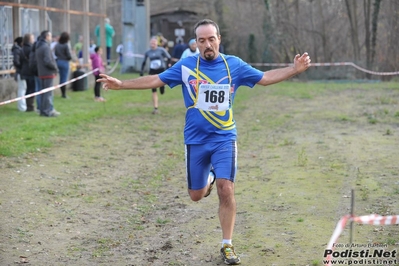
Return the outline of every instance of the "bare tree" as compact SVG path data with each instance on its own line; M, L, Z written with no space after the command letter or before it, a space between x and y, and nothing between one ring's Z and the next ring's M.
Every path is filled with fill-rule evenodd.
M378 20L380 8L381 0L375 0L374 3L374 7L372 19L372 28L371 47L371 65L373 64L376 51L377 33Z
M360 57L360 49L358 32L357 11L357 2L352 0L345 0L345 3L347 8L347 12L350 24L351 34L351 38L353 49L354 55L354 59L356 62L359 61Z

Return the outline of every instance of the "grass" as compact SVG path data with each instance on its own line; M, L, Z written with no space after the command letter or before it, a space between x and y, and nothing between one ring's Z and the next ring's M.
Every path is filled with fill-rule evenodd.
M61 141L66 137L77 137L81 134L87 134L87 125L91 123L101 123L101 118L108 117L121 117L134 116L150 112L152 107L150 92L146 90L142 91L102 91L103 96L109 101L105 103L93 102L93 90L90 84L89 89L82 92L69 92L70 100L65 100L60 97L58 88L55 90L54 103L55 108L63 114L57 118L43 118L34 113L22 113L17 111L16 103L0 106L0 156L17 156L31 152L42 152L56 143ZM375 89L375 84L360 84L302 83L298 83L294 86L289 82L284 82L267 87L271 96L282 95L294 98L312 98L322 93L325 88L336 90L342 90L358 86L364 89ZM235 103L236 109L239 113L241 108L246 108L240 104L245 102L252 97L257 97L257 89L249 90L244 87L239 90ZM182 99L180 88L174 88L162 96L162 101ZM122 79L138 78L138 74L124 74L116 73L112 76ZM384 83L384 87L391 89L397 88L397 83ZM173 108L165 111L173 113ZM368 123L376 123L373 118ZM289 142L282 145L289 145ZM262 87L258 89L266 89Z
M260 104L239 116L236 111L238 123L247 117L247 127L239 127L241 152L239 184L236 195L239 203L239 210L251 210L238 215L237 237L236 244L253 260L266 254L276 261L289 250L296 252L286 256L293 257L306 250L306 258L300 258L301 262L306 261L306 265L321 265L314 250L323 248L339 214L336 209L349 205L342 196L351 185L350 176L356 175L358 213L388 213L393 207L382 201L386 195L382 182L389 177L397 174L398 168L392 166L383 173L368 171L361 162L370 163L368 152L359 148L347 155L348 146L353 140L345 128L353 123L364 129L373 129L381 124L380 136L384 135L383 141L393 141L398 133L391 125L398 122L395 107L383 105L387 109L378 114L379 123L375 126L367 122L367 117L363 112L355 113L333 108L319 109L319 113L310 113L308 104L336 93L335 97L350 94L355 90L376 89L375 84L346 84L300 83L284 82L267 88L257 87L252 90L240 88L235 103L236 110L243 111L254 102ZM91 234L89 245L76 245L72 241L66 251L76 257L86 253L102 261L118 252L118 247L139 245L131 241L175 227L176 217L170 214L183 203L190 209L198 203L184 203L187 199L184 182L180 179L184 174L175 168L183 168L184 155L181 142L181 128L173 125L167 128L154 122L151 112L151 91L110 91L102 94L108 100L105 104L93 102L93 92L92 88L83 92L69 92L70 100L62 100L58 93L55 97L55 106L63 114L57 118L43 118L35 114L18 112L15 104L0 107L0 156L18 156L32 152L53 152L52 145L64 145L84 134L89 135L103 123L108 123L104 130L113 131L111 136L129 135L131 153L122 151L127 160L112 164L119 159L117 148L106 145L109 167L116 165L124 167L126 163L135 175L122 168L116 174L106 171L109 176L98 173L95 184L109 184L95 191L92 176L78 178L81 170L91 169L89 164L104 166L103 153L89 154L84 162L69 161L63 158L63 163L72 174L69 180L61 175L50 182L43 178L37 186L45 209L40 209L33 220L37 223L56 224L59 219L70 219L68 225L75 225L90 212L79 211L74 206L103 213L112 213L112 218L119 217L106 226L104 232L112 231L112 236L95 232ZM168 119L168 124L184 118L184 109L180 88L174 88L160 98L162 113L156 119ZM323 135L317 132L319 121L327 121L338 127L338 133ZM392 243L397 242L397 236L384 234L387 230L372 237ZM381 86L381 95L388 86L390 93L394 93L398 83L385 83ZM170 187L182 192L184 196L164 198L159 195L171 194ZM217 218L208 218L211 224L206 227L219 231ZM382 104L382 97L361 100L362 105L369 107L367 100ZM184 227L201 231L196 219ZM16 232L20 238L28 238L30 231L23 229ZM85 143L77 146L83 150L98 146ZM388 185L390 195L399 195L399 190ZM133 74L118 76L124 79L138 76ZM290 108L290 103L301 102L299 107ZM255 226L245 226L256 220L262 221ZM260 122L250 121L253 113ZM181 237L175 241L184 244L185 238ZM13 228L27 228L34 232L30 227L18 226ZM168 263L172 265L179 263L173 260ZM362 171L354 170L359 164ZM268 99L265 105L261 96ZM208 200L217 200L216 195ZM205 238L200 240L204 243L209 240ZM331 135L338 138L331 141ZM153 155L155 159L145 160ZM379 155L376 160L383 162ZM15 166L5 164L6 168ZM357 158L351 155L356 152ZM276 251L270 254L269 249Z
M22 113L17 110L16 103L0 106L0 156L18 156L25 153L31 152L42 151L52 146L54 143L62 141L62 137L74 136L78 137L81 134L86 134L86 125L92 123L98 123L102 117L126 116L139 115L144 112L149 112L151 109L151 95L149 91L137 91L133 93L132 91L102 91L103 96L109 100L105 103L93 102L93 89L90 85L88 90L81 92L68 91L69 99L62 99L59 94L59 89L55 89L54 102L55 108L62 113L60 117L54 118L47 118L38 116L35 112L27 113ZM162 99L180 98L180 92L178 89L164 95ZM138 76L137 74L115 74L114 77L125 79L134 78Z

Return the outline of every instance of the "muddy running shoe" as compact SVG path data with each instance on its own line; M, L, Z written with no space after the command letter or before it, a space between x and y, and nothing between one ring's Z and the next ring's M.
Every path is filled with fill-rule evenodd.
M209 175L212 179L212 180L208 189L208 190L204 196L204 197L208 197L210 194L212 190L216 179L216 174L215 176L214 170L211 169Z
M222 258L225 264L230 265L238 265L240 264L240 260L239 256L236 255L233 245L228 244L224 244L220 251L221 253Z
M153 112L152 110L152 114L154 114L154 115L159 113L158 109L157 108L154 108Z

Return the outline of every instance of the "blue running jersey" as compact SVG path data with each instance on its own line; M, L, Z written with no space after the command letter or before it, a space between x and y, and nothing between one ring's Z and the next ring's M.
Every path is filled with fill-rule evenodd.
M235 122L233 115L232 107L237 89L241 86L247 86L252 88L255 84L259 82L263 76L263 72L251 66L238 57L219 54L218 58L211 61L203 59L198 55L185 58L179 61L170 68L159 75L159 78L171 88L182 84L182 90L185 106L187 108L184 135L185 144L204 144L210 142L217 142L231 140L236 140L237 135ZM210 111L195 107L198 99L197 80L202 84L229 84L229 73L231 78L229 101L229 106L228 110L218 111L217 97L213 94L216 104L208 107ZM223 100L225 95L221 93ZM199 69L196 68L199 64Z

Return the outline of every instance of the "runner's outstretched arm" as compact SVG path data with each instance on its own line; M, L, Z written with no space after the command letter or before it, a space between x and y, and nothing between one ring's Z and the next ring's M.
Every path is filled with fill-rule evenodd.
M304 71L308 68L309 68L311 60L308 54L306 52L302 55L297 54L294 59L294 65L288 67L276 69L264 72L264 74L262 78L258 83L260 85L265 85L263 86L274 84L290 78Z
M123 80L123 81L112 77L105 74L100 74L101 78L96 81L99 82L103 83L103 89L108 90L108 89L113 90L138 90L155 88L160 87L166 85L160 79L157 75L150 75L142 77L136 78L137 79Z

